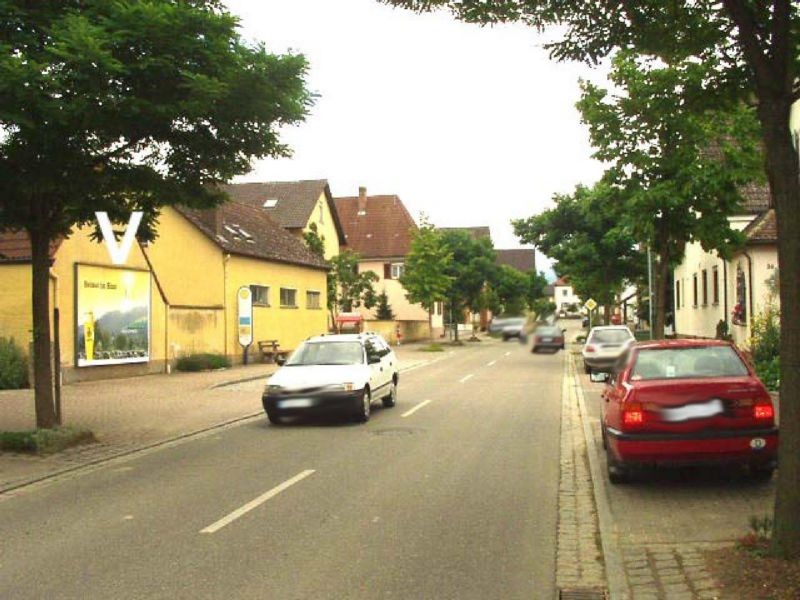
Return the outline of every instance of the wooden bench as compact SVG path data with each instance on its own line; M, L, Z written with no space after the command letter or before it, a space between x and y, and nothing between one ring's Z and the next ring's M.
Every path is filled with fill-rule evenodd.
M258 342L258 346L261 356L262 362L266 362L273 363L279 352L279 345L278 340L262 340Z

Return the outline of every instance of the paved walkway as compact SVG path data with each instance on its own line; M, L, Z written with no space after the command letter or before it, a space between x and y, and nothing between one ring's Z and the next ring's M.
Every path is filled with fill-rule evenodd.
M99 443L69 449L56 455L38 456L0 452L0 493L24 483L77 467L261 414L261 391L268 376L275 372L277 365L255 364L210 372L165 374L71 384L63 387L62 400L64 424L89 428L95 435ZM21 431L35 428L34 396L32 390L0 391L0 431ZM419 351L420 344L410 344L395 348L403 372L446 355Z

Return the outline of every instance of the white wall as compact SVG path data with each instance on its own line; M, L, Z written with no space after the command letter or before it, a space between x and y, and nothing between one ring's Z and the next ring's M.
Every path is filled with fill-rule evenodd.
M567 304L577 304L579 308L582 306L583 302L574 292L572 286L566 285L568 286L554 286L554 293L555 297L554 301L558 310L562 310L562 305Z

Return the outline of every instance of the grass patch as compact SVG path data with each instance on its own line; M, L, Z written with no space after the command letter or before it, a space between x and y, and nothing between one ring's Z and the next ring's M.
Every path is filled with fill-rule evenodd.
M230 361L227 357L220 354L206 353L199 353L179 358L176 365L177 371L190 372L196 372L209 370L213 370L231 367Z
M431 343L427 345L420 348L420 351L427 352L443 352L444 350L443 346L438 343Z
M71 447L95 442L96 438L90 430L71 427L63 427L55 429L42 429L18 432L0 432L0 451L37 454L50 454L62 451Z

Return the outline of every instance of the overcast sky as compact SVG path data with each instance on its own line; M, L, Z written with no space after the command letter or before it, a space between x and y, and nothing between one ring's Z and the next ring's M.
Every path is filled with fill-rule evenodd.
M533 215L549 207L553 193L570 191L576 183L593 183L601 174L601 166L591 158L587 132L574 105L579 96L578 77L602 81L602 74L581 65L550 61L541 46L543 38L521 25L486 28L457 22L447 13L419 15L380 4L374 0L226 0L231 11L239 16L245 38L263 41L272 52L301 51L310 60L309 87L320 96L305 124L284 131L283 139L295 150L292 159L258 161L243 181L275 181L326 178L335 196L356 195L359 184L367 187L369 194L398 194L416 219L423 212L438 226L490 226L496 249L521 247L509 223L511 219Z

